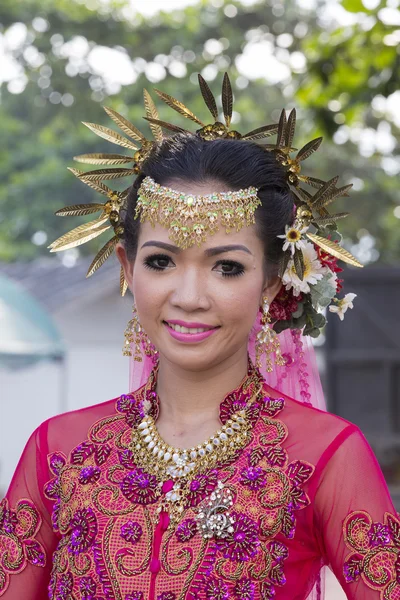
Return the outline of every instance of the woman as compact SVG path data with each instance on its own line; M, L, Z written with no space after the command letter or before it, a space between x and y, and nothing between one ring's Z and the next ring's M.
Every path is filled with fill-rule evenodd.
M101 232L108 218L116 233L93 262L89 274L102 264L114 247L123 270L122 291L128 286L135 298L134 314L126 333L126 352L146 360L134 369L135 380L146 374L144 385L117 399L55 417L42 424L29 439L0 512L0 594L7 600L95 600L260 599L305 599L316 585L321 567L329 564L351 600L395 598L399 593L400 524L375 457L357 426L315 407L315 390L299 331L316 336L325 321L315 308L327 298L341 318L355 295L334 301L339 284L335 256L356 261L327 237L336 231L325 204L348 189L336 187L336 178L326 183L299 175L299 159L290 159L295 115L245 136L230 131L229 79L224 79L224 109L226 124L205 125L193 135L164 122L174 135L160 140L160 122L147 95L147 113L157 140L154 144L142 138L142 148L135 156L136 181L127 194L111 191L100 181L116 176L116 168L76 175L109 197L99 220L59 239L50 246L55 252ZM136 139L142 134L115 112L106 109L127 134ZM275 148L258 145L251 139L279 131ZM200 79L203 95L215 119L218 115L209 87ZM96 154L79 158L96 164L123 159ZM166 95L162 98L187 117L190 111ZM59 214L86 214L84 206L64 208ZM298 182L314 183L318 190L314 195L301 189ZM110 140L110 130L89 124L91 128ZM297 390L298 400L283 394L282 389ZM321 236L308 232L311 225Z

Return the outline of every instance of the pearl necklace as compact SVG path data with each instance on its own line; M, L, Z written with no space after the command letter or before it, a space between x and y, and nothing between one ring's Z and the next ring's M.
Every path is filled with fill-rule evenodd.
M246 414L246 410L242 410L233 414L231 418L214 434L201 444L191 448L185 449L174 448L166 443L161 437L151 416L147 415L133 432L132 449L137 463L147 471L164 480L183 478L189 476L193 477L198 471L212 468L221 457L225 461L246 443L249 429L249 424Z

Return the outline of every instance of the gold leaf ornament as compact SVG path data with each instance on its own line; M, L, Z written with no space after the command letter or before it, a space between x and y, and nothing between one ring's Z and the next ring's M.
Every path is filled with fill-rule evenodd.
M149 117L158 121L159 117L158 112L153 100L152 100L151 96L145 88L143 91L144 103L146 113L146 117ZM150 128L156 141L162 141L163 137L162 130L160 126L154 123L149 122Z
M362 268L363 266L352 254L338 244L326 238L310 233L306 233L306 235L312 242L318 246L327 253L353 266Z
M92 123L83 122L84 125L97 135L110 142L121 146L129 149L138 150L138 146L126 138L115 132L109 128L101 125L97 125Z
M181 102L175 98L157 89L155 89L156 94L169 106L180 114L202 126L204 126L204 123L198 119L190 109L189 109Z
M111 225L103 225L108 219L107 215L87 224L79 226L59 238L49 245L50 252L57 252L73 248L83 244L97 237L107 230L110 229Z

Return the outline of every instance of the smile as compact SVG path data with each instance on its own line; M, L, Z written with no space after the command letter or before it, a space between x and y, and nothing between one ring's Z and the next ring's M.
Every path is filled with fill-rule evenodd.
M166 323L167 325L176 332L190 334L202 333L206 331L208 331L213 328L209 327L205 328L196 327L198 328L190 328L183 326L167 322Z
M198 323L188 323L189 327L176 322L171 322L163 321L164 324L168 332L174 339L184 343L195 343L200 342L212 335L220 328Z

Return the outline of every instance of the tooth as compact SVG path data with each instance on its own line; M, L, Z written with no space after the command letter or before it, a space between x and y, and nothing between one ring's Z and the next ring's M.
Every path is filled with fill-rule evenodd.
M182 333L189 334L193 334L202 333L208 330L204 328L189 328L175 324L169 324L170 327L177 332Z

